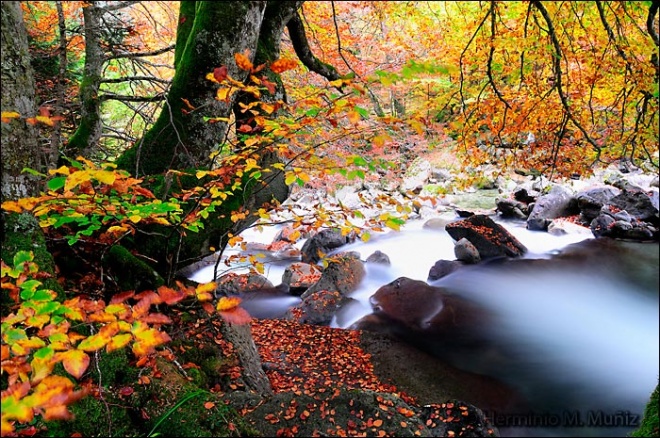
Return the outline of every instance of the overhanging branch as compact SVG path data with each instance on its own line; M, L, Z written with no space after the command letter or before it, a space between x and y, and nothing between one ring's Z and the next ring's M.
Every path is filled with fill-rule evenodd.
M310 70L324 77L330 81L340 79L341 77L335 68L331 65L320 61L312 52L309 46L302 21L297 12L287 23L287 28L296 54L303 64Z

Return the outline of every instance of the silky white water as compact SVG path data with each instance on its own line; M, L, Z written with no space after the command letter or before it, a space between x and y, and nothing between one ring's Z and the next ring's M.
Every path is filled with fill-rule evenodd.
M497 321L488 335L500 345L506 360L497 363L482 359L482 352L476 351L458 358L456 365L469 371L490 375L515 387L528 398L534 413L555 412L581 415L587 426L561 433L557 430L502 428L503 435L593 433L601 435L616 435L634 429L635 424L621 424L623 428L593 428L604 424L586 424L590 421L603 423L604 415L617 416L609 423L629 423L631 419L618 420L623 412L639 415L658 381L659 309L657 284L650 290L625 280L616 270L604 270L596 263L590 268L573 269L564 264L556 268L548 265L501 269L496 266L480 265L464 268L429 284L443 287L451 292L473 299L492 311ZM454 260L453 241L445 231L424 229L420 221L412 221L399 231L373 236L369 242L355 242L336 251L358 251L364 260L377 249L386 254L392 262L390 266L367 263L365 277L357 290L349 296L355 299L338 311L331 325L345 329L372 311L368 299L377 289L401 276L427 281L430 267L439 259ZM522 222L500 222L528 248L527 259L548 259L567 245L592 237L582 234L558 236L526 230ZM270 242L278 230L266 228L263 234L252 228L242 235L247 241ZM267 264L266 275L275 284L279 284L286 263ZM213 266L199 271L193 279L200 282L212 280ZM296 298L262 305L293 305L298 302Z

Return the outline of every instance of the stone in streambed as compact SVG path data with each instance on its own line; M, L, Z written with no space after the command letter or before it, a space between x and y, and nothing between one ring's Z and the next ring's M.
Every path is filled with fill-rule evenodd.
M465 219L447 224L446 230L455 241L459 241L464 238L473 244L478 251L481 259L504 256L511 257L518 257L527 252L527 248L502 226L496 223L486 215L475 215Z

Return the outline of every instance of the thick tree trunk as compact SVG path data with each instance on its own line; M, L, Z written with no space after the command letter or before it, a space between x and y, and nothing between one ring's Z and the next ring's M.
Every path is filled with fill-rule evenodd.
M32 125L25 122L25 118L34 117L36 113L35 83L28 50L28 42L20 2L14 0L1 3L2 20L1 41L1 50L2 112L17 112L21 117L12 120L8 123L1 123L2 194L2 200L10 199L14 200L21 197L37 195L39 190L37 177L21 172L25 168L39 170L40 154L37 129Z
M91 1L83 9L85 40L85 63L83 77L80 84L81 114L80 122L76 131L69 140L66 149L67 154L81 155L89 157L97 145L102 133L102 122L100 112L99 88L103 72L104 54L101 45L101 17L104 11L96 5L97 2Z
M0 40L2 95L2 112L18 112L22 117L1 125L2 191L0 201L16 200L22 197L39 195L38 178L21 172L26 167L38 170L40 153L38 142L38 131L33 125L26 123L24 118L36 116L35 87L34 76L29 56L27 34L19 1L10 1L1 3L1 36ZM30 251L34 253L36 262L42 272L51 274L52 278L43 280L45 287L61 293L61 288L55 279L54 263L51 255L48 251L43 233L34 217L27 213L18 214L1 211L0 216L0 229L2 233L1 258L10 266L17 251ZM7 291L3 289L0 300L3 314L10 310Z
M161 173L169 169L200 168L208 167L211 162L209 155L225 138L227 127L226 123L208 123L207 117L229 117L234 98L227 103L215 99L216 85L205 77L215 69L226 64L230 77L242 81L248 74L235 65L234 55L248 50L254 56L266 5L265 1L231 2L215 2L203 1L195 3L194 21L182 53L177 47L176 71L164 107L155 124L136 145L124 153L117 161L118 166L136 175L151 175ZM193 111L184 103L184 99L192 105ZM189 11L190 5L184 4L184 9Z

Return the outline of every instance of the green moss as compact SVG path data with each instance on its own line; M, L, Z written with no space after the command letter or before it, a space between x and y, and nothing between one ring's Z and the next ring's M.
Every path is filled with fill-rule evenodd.
M644 415L640 426L638 429L630 433L629 436L636 437L656 437L660 436L659 415L659 393L658 384L651 395L650 400L645 409Z
M124 401L105 397L103 401L90 396L82 399L69 408L75 417L72 421L53 421L44 423L48 430L48 436L61 437L68 437L76 433L86 437L96 437L143 436L132 420L127 409L122 406Z
M110 268L120 289L125 291L130 290L134 290L138 291L157 288L165 283L163 279L153 268L143 261L137 258L125 248L119 245L115 245L109 250L105 260Z
M15 254L19 251L32 251L34 255L34 261L39 267L40 271L50 274L51 278L40 279L43 284L43 288L55 291L58 295L58 300L63 301L65 297L63 289L56 280L55 273L55 263L52 256L48 250L44 234L35 218L31 215L27 213L23 213L19 214L2 212L3 232L1 255L2 260L9 265L13 265L13 259ZM1 297L2 309L8 309L5 305L9 303L9 298L4 288Z
M123 385L131 385L137 382L139 371L135 366L130 365L130 361L133 355L126 347L109 353L102 352L99 356L98 367L90 367L91 376L97 383L101 383L105 386L111 386L115 387Z

